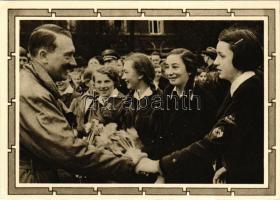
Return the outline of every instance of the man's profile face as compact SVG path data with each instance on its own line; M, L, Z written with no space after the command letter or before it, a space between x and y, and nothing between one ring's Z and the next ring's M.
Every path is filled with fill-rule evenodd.
M57 33L57 37L55 41L57 47L56 48L53 52L47 52L47 57L46 55L47 61L47 70L51 77L54 81L59 81L66 80L67 76L68 70L70 70L77 65L74 57L75 49L71 38L64 35L58 34Z

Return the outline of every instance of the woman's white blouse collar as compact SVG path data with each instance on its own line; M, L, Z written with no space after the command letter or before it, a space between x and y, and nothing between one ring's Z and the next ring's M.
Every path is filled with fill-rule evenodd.
M133 95L133 97L137 99L138 100L140 100L147 96L151 96L153 93L153 92L149 86L142 95L140 95L138 90L135 91Z

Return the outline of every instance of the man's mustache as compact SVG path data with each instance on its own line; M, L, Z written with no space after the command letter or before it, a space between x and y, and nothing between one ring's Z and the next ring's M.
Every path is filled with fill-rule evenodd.
M77 68L77 65L67 64L63 64L62 67L63 69L71 71L76 68Z

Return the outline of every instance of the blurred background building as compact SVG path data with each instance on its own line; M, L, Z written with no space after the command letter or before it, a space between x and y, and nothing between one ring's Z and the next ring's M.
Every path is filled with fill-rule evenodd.
M139 20L135 21L131 20L80 20L74 21L70 20L64 21L66 20L20 20L20 45L25 48L27 48L28 38L33 29L42 24L49 23L53 23L68 29L72 33L74 42L76 49L77 60L80 65L86 65L88 59L95 55L99 55L105 48L112 48L118 51L121 55L125 55L130 52L134 51L150 54L154 51L160 52L161 56L165 57L168 52L172 49L181 47L189 49L195 52L199 52L209 46L216 46L219 33L225 28L237 23L239 25L248 27L254 29L260 38L260 42L263 42L263 21L183 21L167 20L163 21L153 20L155 21Z

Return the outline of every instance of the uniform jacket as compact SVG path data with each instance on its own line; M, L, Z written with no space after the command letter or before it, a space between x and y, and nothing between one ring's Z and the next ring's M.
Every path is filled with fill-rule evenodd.
M156 154L157 159L174 151L182 148L204 137L204 136L212 127L216 109L215 111L216 106L215 99L201 87L197 86L193 88L191 83L185 87L185 96L180 99L174 90L173 92L174 86L171 85L165 89L162 98L162 110L156 110L153 114L153 129L155 130L157 137L157 146L158 146ZM183 105L183 101L185 102Z
M233 97L229 94L226 98L217 115L217 121L210 132L201 140L194 143L183 149L166 156L161 159L160 164L162 170L165 176L170 177L174 176L174 173L187 173L191 174L196 170L198 165L210 163L217 158L222 158L222 164L227 170L226 179L227 183L263 183L263 154L264 148L263 127L263 81L262 74L256 74L241 84L233 94ZM227 118L230 118L229 123Z
M44 182L49 183L58 182L56 171L57 168L63 168L71 172L82 174L87 174L105 177L110 177L110 179L122 181L126 182L131 180L130 174L134 177L134 167L131 161L124 158L115 157L112 153L100 150L83 140L76 138L64 115L64 112L58 101L59 95L55 84L43 67L36 63L20 71L20 163L20 182L24 183L39 182Z
M216 103L214 97L201 88L197 86L193 88L192 84L188 83L185 89L185 94L186 96L179 99L173 90L174 86L171 86L166 89L163 96L164 102L164 110L160 110L154 113L153 120L154 129L157 137L156 142L156 147L154 157L154 159L158 159L172 152L183 148L203 138L210 130L213 125L216 109ZM195 181L204 182L210 182L211 180L210 176L214 173L211 164L205 166L201 166L201 169L194 173L190 177L187 173L182 173L166 178L166 182L180 182L191 183ZM173 106L176 100L179 105L179 109ZM186 106L181 108L184 100ZM198 169L200 165L196 168Z
M162 91L166 90L164 89L170 85L170 84L169 80L163 77L160 77L159 82L158 88L159 87Z

